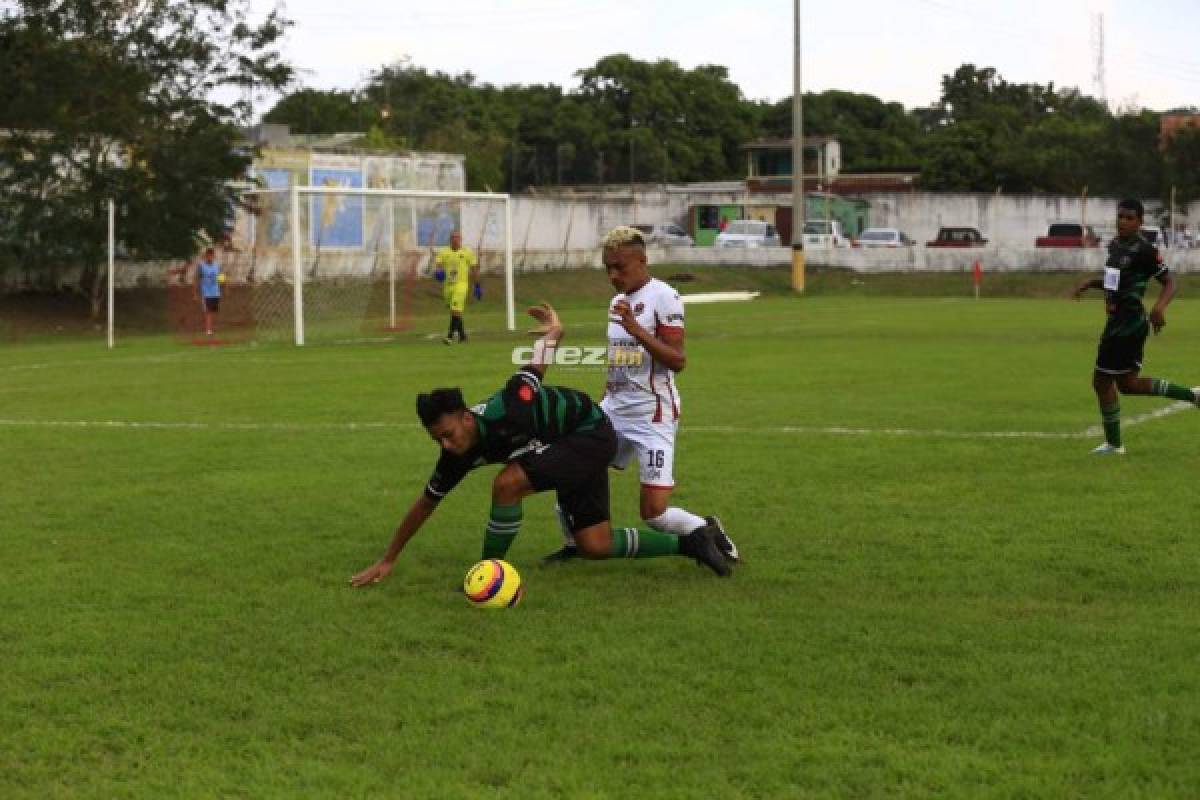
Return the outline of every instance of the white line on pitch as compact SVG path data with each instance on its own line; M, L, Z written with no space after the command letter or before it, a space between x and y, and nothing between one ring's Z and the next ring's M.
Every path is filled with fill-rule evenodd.
M686 426L682 429L687 432L743 434L808 434L813 435L880 436L968 439L1075 439L1090 436L1090 432L1000 431L957 431L941 429L870 428L805 426L746 427L738 426Z
M124 429L183 430L280 431L345 431L416 428L418 423L351 422L343 423L323 423L185 422L110 420L40 420L0 419L0 427L93 428ZM971 439L1025 438L1034 439L1071 439L1091 436L1088 432L1075 433L1026 431L968 431L901 429L877 429L842 427L794 426L743 427L737 426L690 426L685 429L690 432L725 434L806 434L867 436L871 435Z
M0 419L0 426L19 427L88 428L182 430L288 431L347 431L416 428L418 423L355 422L341 423L270 423L134 421L122 420L40 420Z
M876 436L978 440L997 439L1025 439L1056 440L1090 438L1102 434L1102 428L1094 426L1078 432L1032 431L958 431L945 429L869 428L841 426L744 426L685 426L685 432L748 435L776 435L781 434L855 436ZM0 427L35 427L188 430L282 431L346 431L417 428L418 424L414 422L283 423L183 421L174 422L117 420L46 420L0 419ZM1182 401L1129 418L1123 424L1127 427L1172 415L1191 408L1191 404Z
M1132 417L1126 420L1122 420L1122 427L1128 427L1138 425L1146 422L1165 417L1194 408L1193 404L1183 401L1176 402ZM1102 426L1094 425L1088 428L1086 432L1088 436L1095 436L1104 434Z

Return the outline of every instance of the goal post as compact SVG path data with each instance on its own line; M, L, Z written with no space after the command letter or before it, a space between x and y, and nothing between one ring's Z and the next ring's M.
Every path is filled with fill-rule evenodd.
M394 330L404 326L418 281L432 276L434 252L448 243L451 232L461 231L463 245L476 251L482 271L503 271L505 283L506 328L515 330L511 197L501 193L379 189L323 185L244 190L240 195L241 213L249 219L240 228L239 273L231 278L253 284L255 327L289 331L295 344L301 346L319 334L371 316L386 320L385 329Z

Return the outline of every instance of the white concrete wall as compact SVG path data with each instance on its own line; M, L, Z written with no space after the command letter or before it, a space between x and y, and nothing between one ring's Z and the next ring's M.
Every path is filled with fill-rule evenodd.
M870 193L861 196L871 204L870 222L872 226L899 228L920 244L933 239L941 226L965 226L977 228L994 244L1013 248L1032 247L1036 238L1044 235L1050 223L1061 221L1086 221L1102 236L1115 235L1115 217L1118 198L1087 198L1046 195L1020 195L953 193ZM1190 209L1176 209L1186 214L1194 229L1200 222L1200 203L1193 203Z
M970 271L977 258L985 272L1026 271L1100 271L1105 257L1105 249L1047 249L1000 247L969 249L932 249L918 246L901 249L806 249L805 254L808 265L814 268L841 268L866 273L879 272ZM791 265L791 248L726 249L685 247L651 247L647 255L651 263L684 266L720 266L783 267ZM598 246L568 248L514 250L514 267L517 272L603 268ZM291 281L292 264L289 256L251 259L244 255L224 254L222 263L234 284L251 279L259 282L274 280ZM151 288L180 283L179 262L117 262L116 285L120 288ZM387 264L357 253L323 254L321 275L340 280L387 279ZM433 270L432 249L398 254L396 267L401 279L411 264L421 275L430 275ZM1174 273L1200 273L1200 249L1168 252L1167 261ZM484 250L481 257L485 271L496 274L503 270L503 251ZM0 277L0 290L18 290L31 285L19 272L10 272ZM79 279L77 274L62 275L61 286L68 286ZM187 268L185 282L190 283L192 270Z
M1050 249L993 247L973 249L931 249L918 246L900 249L875 249L853 248L805 250L806 263L811 267L848 269L859 272L939 272L970 271L978 258L983 270L992 272L1025 271L1056 272L1065 271L1098 272L1103 266L1106 255L1104 248L1074 249L1058 248ZM660 253L651 253L652 262L679 264L712 265L786 266L791 264L791 248L769 248L750 250L721 250L713 248L662 248ZM1200 249L1172 253L1167 259L1173 271L1179 273L1200 272Z
M1033 242L1053 220L1081 218L1084 208L1080 198L1050 196L975 194L880 193L863 195L871 204L871 224L881 227L899 227L920 243L932 238L940 226L963 225L980 228L993 242L983 250L930 250L920 245L904 250L807 250L808 261L816 267L837 266L865 272L921 270L966 270L978 256L987 270L1094 270L1103 262L1102 250L1034 250ZM790 196L747 196L734 185L718 184L706 189L663 187L630 191L616 188L578 198L566 194L519 196L512 199L514 267L519 271L601 267L599 245L605 233L617 224L671 222L686 226L689 206L700 204L790 202ZM769 266L790 264L790 249L718 250L711 248L666 248L651 250L651 260L658 263ZM464 240L472 248L485 241L481 254L485 271L503 270L503 253L496 245L495 225L503 223L502 205L470 203L464 207ZM117 284L122 287L166 285L172 263L119 264ZM352 253L327 253L322 255L322 270L347 277L368 275L381 268L374 258ZM1087 218L1102 233L1112 233L1116 199L1094 197L1087 202ZM259 257L254 266L257 281L276 275L290 279L290 255L278 253ZM1168 261L1177 272L1200 272L1200 250L1174 251ZM431 271L431 250L422 250L397 259L405 267L413 262L423 275ZM0 289L20 289L31 284L19 271L0 274ZM249 272L248 255L224 256L236 281ZM1194 230L1200 223L1199 201L1187 209ZM70 285L76 278L65 274L60 283Z

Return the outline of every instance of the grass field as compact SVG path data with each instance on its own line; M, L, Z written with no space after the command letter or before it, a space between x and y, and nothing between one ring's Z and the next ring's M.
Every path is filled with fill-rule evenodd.
M126 336L111 354L95 340L36 337L0 348L0 797L790 798L795 797L1194 797L1200 784L1200 538L1197 534L1200 415L1160 399L1125 398L1127 457L1090 458L1098 416L1088 380L1102 313L1098 301L867 296L844 290L690 308L677 498L681 506L722 516L746 560L729 581L680 558L536 567L558 541L550 497L532 497L510 558L524 573L528 596L516 611L477 612L451 589L479 554L492 468L468 477L411 544L386 584L353 591L346 580L381 555L394 525L425 482L437 450L414 421L415 391L454 383L481 399L508 375L510 348L526 339L503 333L494 308L468 317L474 341L451 350L425 337L443 330L440 316L417 315L412 332L379 343L191 348L164 336ZM1147 374L1200 384L1200 301L1174 303L1165 334L1148 343ZM604 289L570 292L545 277L524 294L560 300L573 344L600 343ZM613 474L614 521L636 520L636 476ZM598 392L600 371L556 369L551 381Z

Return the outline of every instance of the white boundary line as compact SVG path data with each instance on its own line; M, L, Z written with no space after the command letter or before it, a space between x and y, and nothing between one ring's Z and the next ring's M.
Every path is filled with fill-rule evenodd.
M1146 422L1165 417L1193 408L1192 404L1185 401L1177 401L1169 405L1143 413L1122 421L1123 428L1142 424ZM1085 433L1089 436L1103 435L1103 426L1095 425L1089 427Z
M684 431L698 433L744 435L800 435L871 436L981 440L1007 439L1062 440L1092 438L1102 434L1101 426L1092 426L1079 432L1025 431L957 431L944 429L866 428L839 426L701 426L685 426ZM417 428L418 423L392 422L298 423L217 422L102 420L40 420L0 418L0 427L76 428L219 431L370 431ZM1124 428L1159 419L1193 408L1192 404L1178 401L1170 405L1134 416L1122 422Z
M40 420L0 419L0 427L92 428L174 430L283 431L350 431L416 428L418 423L355 422L345 423L272 423L130 421L124 420Z
M957 431L941 429L871 428L803 426L752 427L732 426L686 426L682 430L689 432L728 434L790 434L905 437L929 438L978 439L1065 439L1083 438L1092 434L1085 432L999 431Z

